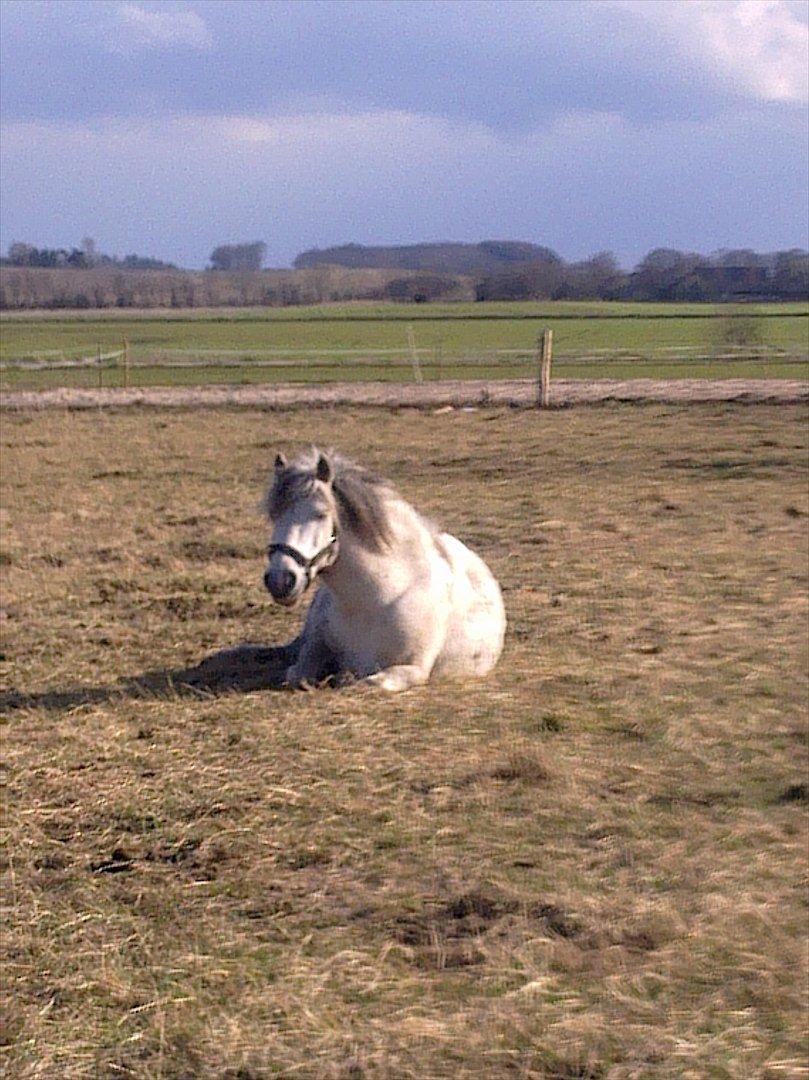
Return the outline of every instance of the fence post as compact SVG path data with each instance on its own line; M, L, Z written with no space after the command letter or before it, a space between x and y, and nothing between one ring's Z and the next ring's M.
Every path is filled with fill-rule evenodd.
M129 344L128 339L124 336L123 341L124 378L124 387L128 389L129 383Z
M98 347L97 361L98 373L98 387L102 389L103 383L102 354L102 348L99 342Z
M537 406L546 408L549 406L552 353L552 344L553 330L545 327L538 342L538 357L539 363L537 397Z
M407 333L415 381L421 383L423 378L419 363L415 342L414 329L412 324L408 326Z

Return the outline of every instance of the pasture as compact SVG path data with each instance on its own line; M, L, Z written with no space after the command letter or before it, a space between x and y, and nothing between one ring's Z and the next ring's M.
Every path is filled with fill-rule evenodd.
M412 381L410 337L426 378L520 377L533 373L537 336L544 325L554 329L556 364L561 376L576 378L805 377L809 372L809 319L805 304L778 304L750 306L555 302L434 305L336 304L316 307L278 308L4 313L0 322L0 359L6 366L0 373L4 389L97 385L99 376L95 369L65 366L34 370L14 366L21 361L55 365L120 351L124 337L130 342L131 385L173 385L362 379ZM122 373L118 370L104 372L105 385L120 385Z
M3 1060L8 1076L354 1080L502 1077L609 1080L633 1077L792 1078L806 1074L807 627L807 418L804 406L613 406L544 412L496 408L439 415L408 410L57 412L3 416L4 745L6 773ZM505 654L493 677L469 686L432 685L395 697L363 689L311 693L184 684L183 670L211 651L240 641L285 642L300 617L273 607L261 584L265 530L257 509L275 450L304 440L332 444L394 480L408 498L484 554L502 584L510 622Z

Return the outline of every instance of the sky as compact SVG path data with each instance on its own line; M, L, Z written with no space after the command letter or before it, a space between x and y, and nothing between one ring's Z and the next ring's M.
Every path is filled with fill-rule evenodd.
M740 246L762 251L809 246L809 4L801 0L152 0L0 0L0 248L15 241L69 248L89 234L104 253L149 255L190 267L203 267L217 244L264 240L268 266L286 266L304 249L344 243L403 244L425 241L524 240L546 245L571 261L608 249L628 268L655 246L701 251Z

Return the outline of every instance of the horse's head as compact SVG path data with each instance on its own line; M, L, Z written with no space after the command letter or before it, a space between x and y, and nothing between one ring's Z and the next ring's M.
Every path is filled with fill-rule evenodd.
M273 527L268 553L268 563L264 576L264 584L276 602L287 607L295 606L319 574L333 565L338 555L337 510L333 489L333 468L327 456L318 453L313 467L289 466L283 455L276 456L274 480L267 499L267 508Z

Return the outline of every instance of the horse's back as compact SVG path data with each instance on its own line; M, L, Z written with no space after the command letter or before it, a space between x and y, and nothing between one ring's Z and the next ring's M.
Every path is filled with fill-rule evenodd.
M437 538L439 546L452 569L452 605L444 646L436 661L434 672L438 676L485 675L494 667L502 651L506 623L505 612L500 588L490 569L479 556L451 534L443 533Z

